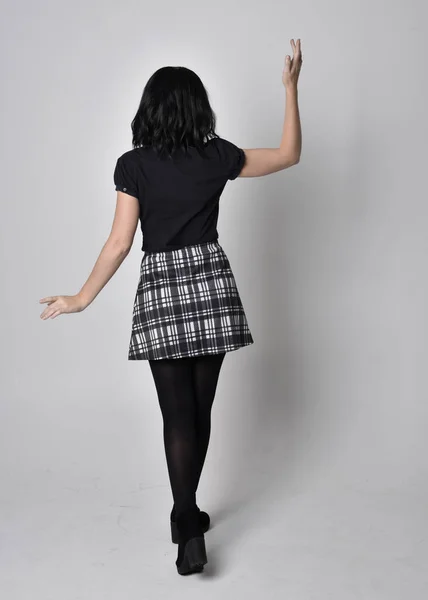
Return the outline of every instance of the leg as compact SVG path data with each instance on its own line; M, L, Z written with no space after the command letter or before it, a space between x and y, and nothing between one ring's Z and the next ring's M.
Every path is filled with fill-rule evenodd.
M198 450L195 425L195 398L192 375L193 365L192 357L172 359L161 359L149 361L157 392L160 406L163 417L163 430L165 451L170 482L177 515L192 507L196 506L195 492L196 494L195 482L199 465L198 456Z
M225 356L225 352L217 354L203 355L195 357L193 372L193 378L196 397L196 430L198 450L198 458L199 462L196 475L195 486L195 491L197 490L209 443L211 428L211 410L214 399L221 367Z

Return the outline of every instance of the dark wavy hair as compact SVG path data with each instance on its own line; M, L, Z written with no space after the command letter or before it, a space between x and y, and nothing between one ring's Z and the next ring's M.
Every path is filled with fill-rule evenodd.
M195 147L201 155L205 155L204 144L213 137L219 137L215 132L216 116L210 105L207 92L201 80L197 74L188 68L180 66L165 66L153 73L145 85L137 112L131 124L133 136L132 140L133 148L151 146L159 156L172 156L177 149L182 148L187 152L189 147Z

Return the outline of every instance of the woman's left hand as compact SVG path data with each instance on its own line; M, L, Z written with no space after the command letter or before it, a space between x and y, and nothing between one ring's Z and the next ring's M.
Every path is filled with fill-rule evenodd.
M40 316L41 319L45 320L49 318L54 318L60 314L65 313L74 313L83 311L86 307L78 295L72 296L52 296L43 298L38 302L43 303L48 303L48 305Z

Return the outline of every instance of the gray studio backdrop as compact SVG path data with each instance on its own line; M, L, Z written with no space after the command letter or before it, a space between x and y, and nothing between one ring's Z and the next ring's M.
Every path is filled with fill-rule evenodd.
M1 575L7 598L141 598L139 584L122 597L123 585L142 570L149 586L153 569L164 568L175 585L174 551L167 537L171 499L163 450L161 414L147 361L127 362L133 303L142 255L139 228L130 256L86 311L42 322L39 297L78 293L110 232L116 199L112 175L117 157L132 147L130 123L148 77L163 64L183 65L195 70L205 83L217 118L217 133L244 148L278 146L281 137L285 95L280 76L291 37L301 37L304 59L299 89L303 136L301 163L294 168L262 178L240 178L227 184L220 203L219 239L230 259L256 344L226 355L213 408L212 437L198 496L199 505L210 511L219 526L211 532L230 575L205 587L205 598L217 598L223 589L252 598L280 596L264 588L271 568L282 593L292 599L421 599L427 591L427 425L428 409L427 350L427 131L426 8L418 1L235 2L218 1L214 7L195 2L121 2L4 2L2 30L2 331L0 525L2 534ZM139 559L149 535L160 544L149 564Z

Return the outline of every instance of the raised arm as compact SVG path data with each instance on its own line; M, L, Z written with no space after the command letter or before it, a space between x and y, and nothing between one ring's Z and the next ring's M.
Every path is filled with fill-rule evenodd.
M282 79L285 89L285 113L281 141L278 148L262 148L244 149L246 157L244 165L238 177L257 177L267 175L285 169L298 163L300 159L302 142L301 128L298 101L298 93L297 84L302 62L300 38L296 43L292 39L293 59L286 55Z

